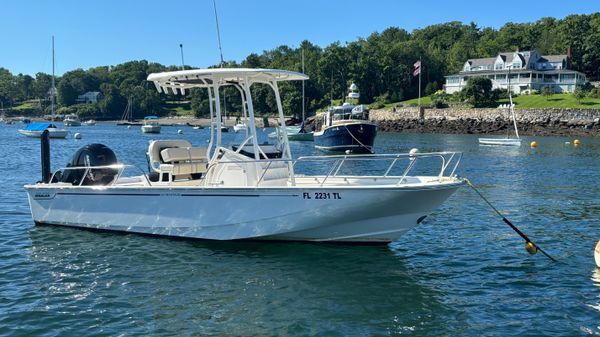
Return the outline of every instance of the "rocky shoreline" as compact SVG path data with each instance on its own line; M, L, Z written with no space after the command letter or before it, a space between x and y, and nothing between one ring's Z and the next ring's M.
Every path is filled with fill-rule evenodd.
M426 109L421 117L417 108L402 108L394 110L372 110L369 118L379 124L379 131L388 132L474 134L506 134L512 132L513 126L509 109ZM544 136L587 136L600 137L600 110L596 109L515 109L519 133L523 135Z

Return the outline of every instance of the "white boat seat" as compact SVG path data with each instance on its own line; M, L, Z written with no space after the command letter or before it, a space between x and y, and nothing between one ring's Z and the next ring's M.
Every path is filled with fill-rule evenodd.
M190 178L193 175L207 172L207 165L208 161L207 154L207 148L193 147L188 141L182 140L159 140L150 142L148 154L151 169L159 174L159 181L172 181L176 178Z
M175 148L166 148L161 151L160 154L164 162L169 163L184 161L194 161L203 160L207 159L207 148L191 147L179 147Z

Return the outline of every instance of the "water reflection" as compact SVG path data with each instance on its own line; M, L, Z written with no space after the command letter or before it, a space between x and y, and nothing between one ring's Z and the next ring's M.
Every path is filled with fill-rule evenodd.
M76 317L89 311L91 315L102 313L109 316L113 326L143 326L152 323L145 332L158 332L150 326L161 327L162 332L179 334L190 329L189 321L195 322L194 331L201 334L211 334L227 331L233 334L311 334L315 332L337 335L402 333L408 331L436 331L443 334L463 326L465 321L447 321L458 314L444 303L444 293L429 288L421 277L406 267L402 257L396 255L385 246L355 246L300 243L217 242L184 240L95 232L69 228L38 226L30 231L32 243L30 254L34 268L44 280L40 291L45 301L42 305L51 311L62 310ZM128 314L120 316L108 315L113 308ZM74 320L71 324L84 324Z

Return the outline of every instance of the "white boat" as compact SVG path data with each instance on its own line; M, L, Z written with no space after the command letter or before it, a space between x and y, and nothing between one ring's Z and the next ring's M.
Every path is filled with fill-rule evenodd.
M18 133L27 137L34 138L40 138L44 130L48 130L50 138L66 138L68 131L64 129L57 128L53 123L28 123L23 129L19 129Z
M241 131L247 130L247 125L244 123L237 123L233 126L234 132L236 132L237 133Z
M479 138L479 144L482 145L490 145L509 146L520 146L521 144L521 139L506 137L508 138Z
M161 125L158 122L158 117L156 116L146 116L144 119L143 124L141 127L142 132L145 133L160 133L161 129Z
M514 104L512 100L511 88L510 83L510 69L508 75L509 81L508 79L509 104L508 108L510 109L511 117L514 127L515 137L507 136L503 138L479 138L479 145L505 146L521 146L521 138L519 137L517 125L516 120L516 116L514 110ZM507 108L502 106L498 108Z
M26 185L33 220L38 224L51 224L86 228L216 240L234 240L241 239L264 240L328 241L386 243L396 239L419 223L464 184L464 180L454 175L462 154L450 152L430 153L321 156L293 158L287 138L281 140L281 158L268 158L256 140L258 134L252 102L251 85L257 83L269 86L274 92L280 125L284 126L284 116L278 87L281 81L308 79L306 75L285 70L222 68L189 70L150 74L147 78L162 92L199 88L208 89L211 118L211 136L207 147L196 147L184 140L160 140L150 142L147 154L151 174L145 174L140 169L119 163L114 153L102 145L91 145L78 151L69 166L56 172L45 181ZM222 86L233 86L240 90L242 103L248 109L248 132L243 143L234 150L222 145L220 90ZM418 175L417 168L428 167L430 161L441 168L435 175ZM320 168L325 172L307 174Z
M64 118L63 123L65 126L74 127L81 126L81 122L79 118L76 114L69 114Z
M37 138L41 137L43 131L47 129L49 132L49 138L66 138L68 131L64 129L58 128L55 124L51 123L27 123L25 128L18 130L18 133L27 137ZM54 102L56 91L55 83L55 79L54 44L54 35L52 38L52 66L51 89L51 121L54 121L55 110L55 106Z
M314 132L305 132L303 125L298 126L286 126L287 139L293 141L314 141ZM280 139L283 135L282 131L281 133L281 128L278 127L272 132L268 134L268 137L274 139Z
M85 121L81 124L88 126L92 126L96 125L96 120L92 119L90 119Z

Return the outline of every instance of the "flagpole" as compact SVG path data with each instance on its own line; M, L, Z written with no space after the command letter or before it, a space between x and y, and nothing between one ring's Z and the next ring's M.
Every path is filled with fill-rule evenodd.
M418 92L418 96L419 94L418 101L418 106L421 107L421 79L422 67L421 56L419 59L419 76L418 87L419 85Z

